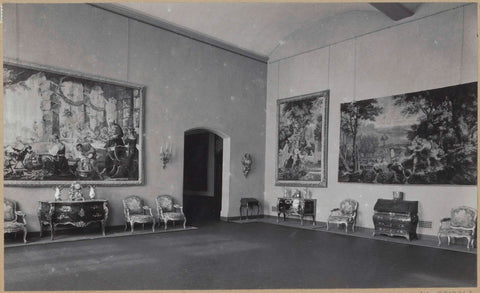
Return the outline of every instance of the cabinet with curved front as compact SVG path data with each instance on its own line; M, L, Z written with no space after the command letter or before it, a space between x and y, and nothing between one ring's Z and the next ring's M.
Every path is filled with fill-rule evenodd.
M305 216L312 216L313 225L316 225L315 219L316 213L316 199L294 198L277 198L277 223L279 222L280 216L283 213L284 222L286 220L286 216L294 215L295 216L299 216L301 221L301 225L303 225L303 221Z
M93 223L100 223L101 225L102 235L105 236L105 225L108 218L108 200L96 199L98 200L72 201L39 201L38 214L40 225L40 237L42 237L44 226L49 226L51 231L51 240L54 240L55 228L59 225L72 225L76 227L85 227Z

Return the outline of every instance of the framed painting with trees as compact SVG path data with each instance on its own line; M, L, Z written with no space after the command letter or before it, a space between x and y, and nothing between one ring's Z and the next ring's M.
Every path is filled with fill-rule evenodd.
M278 100L277 106L278 137L277 142L276 185L285 186L295 186L326 187L327 183L327 141L329 90L320 92Z
M441 88L341 104L341 127L340 132L339 171L338 178L339 182L350 182L392 184L441 184L476 185L477 181L477 82Z
M143 162L142 158L143 142L143 87L134 84L26 63L4 60L3 68L4 120L4 184L20 186L45 185L58 185L76 180L86 184L105 185L133 185L143 183Z

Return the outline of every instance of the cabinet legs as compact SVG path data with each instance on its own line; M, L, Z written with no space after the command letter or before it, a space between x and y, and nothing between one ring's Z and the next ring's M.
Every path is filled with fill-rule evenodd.
M102 221L101 223L102 235L105 236L105 221Z

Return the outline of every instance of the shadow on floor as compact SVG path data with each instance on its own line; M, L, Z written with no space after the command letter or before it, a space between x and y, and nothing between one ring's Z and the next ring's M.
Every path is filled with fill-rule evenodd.
M51 240L50 231L44 232L42 237L40 237L39 233L27 233L27 243L23 243L21 235L15 237L14 233L5 234L4 239L4 244L5 248L23 246L57 243L62 242L66 242L97 239L119 237L132 236L146 234L151 234L166 233L188 231L198 229L194 226L188 226L184 229L180 224L175 227L169 227L165 231L163 225L160 228L156 227L154 233L152 230L150 225L146 225L143 230L140 224L139 226L135 228L133 234L128 228L125 232L124 226L107 227L105 235L104 237L98 228L91 227L89 226L81 228L71 227L63 227L57 231L55 229L55 237L53 241Z
M312 221L304 220L304 225L302 226L299 219L293 218L288 218L285 222L282 218L278 222L276 217L267 216L267 217L245 219L241 220L235 220L230 222L241 224L253 223L257 222L284 226L294 228L318 231L350 236L397 243L442 249L475 254L477 253L477 247L468 249L467 250L466 239L457 239L454 244L447 245L447 240L443 238L440 246L438 246L438 239L436 236L424 235L418 235L418 239L414 239L410 241L403 237L391 237L383 235L379 235L373 236L374 229L360 227L356 227L355 232L352 232L349 226L348 232L345 232L345 226L330 225L329 230L327 231L325 222L316 221L316 225L312 225Z
M361 238L287 227L258 222L243 225L224 222L205 224L187 233L153 233L137 234L133 237L101 237L94 241L74 241L66 243L54 242L50 245L40 245L5 249L4 258L5 291L103 290L167 290L288 289L294 293L296 289L329 288L394 288L471 287L476 286L476 256L472 254Z

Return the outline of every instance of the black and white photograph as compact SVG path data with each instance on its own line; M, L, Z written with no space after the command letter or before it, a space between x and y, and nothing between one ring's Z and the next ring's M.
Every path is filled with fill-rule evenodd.
M177 1L49 2L37 0L1 4L3 59L3 178L4 221L2 292L292 292L355 292L468 293L478 291L478 2L379 2Z
M341 104L341 113L339 177L340 182L383 183L388 184L444 184L477 185L477 83L466 84L437 89Z
M38 68L15 65L4 62L4 104L7 111L4 116L4 184L53 184L57 182L79 180L97 183L134 182L141 182L139 171L141 142L142 134L141 128L142 114L142 88L121 86L53 72Z
M282 185L303 186L301 185L324 187L326 186L326 166L327 152L326 148L328 124L327 116L328 114L328 91L318 93L289 98L282 100L278 100L278 148L277 171L277 185Z

